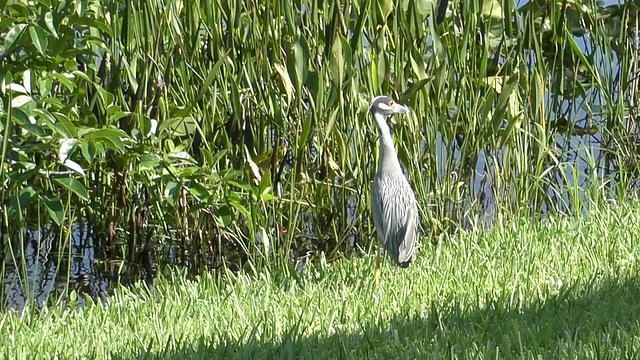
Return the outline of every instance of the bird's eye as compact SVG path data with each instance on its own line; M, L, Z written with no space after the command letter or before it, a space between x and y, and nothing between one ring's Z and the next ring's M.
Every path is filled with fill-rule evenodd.
M393 99L392 101L391 99L388 103L389 106L392 106L394 103Z

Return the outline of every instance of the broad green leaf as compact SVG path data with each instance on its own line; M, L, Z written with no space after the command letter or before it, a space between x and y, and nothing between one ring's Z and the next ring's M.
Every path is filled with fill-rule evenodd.
M82 19L85 18L85 12L87 11L88 5L89 0L78 0L76 3L76 13L80 16L76 18Z
M45 15L44 20L47 27L53 36L54 38L58 39L59 37L54 24L53 13L49 11L45 13Z
M74 82L69 78L71 77L72 79L72 76L59 73L51 73L51 77L52 77L56 80L62 85L66 87L69 92L73 92L75 90L76 86Z
M162 160L157 154L143 154L140 159L139 166L139 167L144 168L153 169L157 168L160 164Z
M78 135L77 129L73 123L68 117L66 114L63 114L59 112L55 113L58 123L63 126L66 131L69 135L69 137L76 138Z
M81 144L81 151L84 158L86 159L89 164L92 164L93 160L94 160L97 153L97 149L94 141L90 140L86 141Z
M338 90L342 90L342 84L344 80L344 61L342 47L342 41L340 41L339 37L336 37L331 49L330 69L331 79L334 85Z
M81 17L73 17L73 24L76 25L85 26L89 28L99 29L100 31L113 37L114 35L111 27L103 21L98 20L91 18L87 16Z
M168 159L180 160L184 160L194 164L197 163L195 159L187 152L183 151L178 151L180 152L172 152L167 155Z
M14 108L30 108L36 105L32 97L27 95L19 95L15 97L14 97L11 102L11 107Z
M491 18L495 21L502 21L504 15L502 11L502 7L499 0L484 0L482 4L482 9L481 13L483 17L487 18Z
M179 194L180 188L181 188L180 184L174 181L169 181L171 182L168 182L165 188L164 193L165 200L171 204L172 205L174 205L175 201L175 200Z
M43 128L37 124L25 123L22 126L23 129L39 137L43 137L47 135Z
M270 170L267 169L267 170L263 175L258 187L258 194L263 201L265 200L264 195L268 193L270 191L271 187L271 174Z
M197 197L199 201L204 202L209 202L210 200L210 194L206 187L196 182L192 181L189 186L189 192L193 195Z
M136 62L134 57L133 62L133 66L131 65L125 56L124 55L121 59L123 65L129 81L128 85L129 84L130 85L133 92L136 93L138 89L139 85L138 81L135 74L135 66ZM111 104L113 100L113 95L111 98L111 102L106 102L105 100L105 105L109 105ZM133 67L134 69L131 68Z
M296 84L296 89L299 90L304 86L308 72L309 51L308 44L304 36L298 36L297 40L293 46L293 60L295 64L294 68Z
M303 125L302 132L299 137L298 140L298 146L301 152L306 146L307 146L309 137L310 136L313 125L313 120L314 120L312 116L306 116L303 120Z
M107 108L114 103L114 95L112 94L108 91L98 84L94 84L94 86L98 93L101 99L105 109Z
M293 84L287 72L286 67L281 64L277 63L273 66L280 76L284 87L284 89L287 95L287 102L290 103L294 100L294 89Z
M20 39L27 25L25 24L15 24L9 31L6 35L4 41L4 51L7 53L11 53L14 46L17 46Z
M511 97L511 93L517 88L519 80L519 75L517 72L512 75L506 80L506 84L503 84L501 90L502 90L499 94L496 106L491 121L494 127L494 129L498 129L503 120L506 109L509 104Z
M28 114L20 108L16 108L12 110L12 120L17 124L23 126L21 125L29 124L30 122Z
M63 178L53 178L53 181L61 185L70 191L74 193L79 197L84 200L88 200L89 196L87 191L83 184L74 178L70 177Z
M235 201L229 201L229 204L247 218L251 218L251 215L247 208L240 204L239 202Z
M5 87L5 89L10 91L22 94L29 94L29 92L23 85L15 83L11 83Z
M342 44L342 49L344 62L346 71L348 76L351 76L354 72L355 71L354 66L353 53L346 37L339 35L339 38Z
M193 134L196 130L196 120L190 116L184 117L177 117L169 119L163 123L159 131L162 132L170 129L170 135L178 137Z
M435 4L435 0L417 0L416 3L416 8L419 14L424 18L429 15L433 13Z
M334 127L335 127L336 120L338 116L340 109L341 108L337 107L331 112L331 114L329 117L327 125L325 129L325 141L327 141L330 137Z
M390 15L394 8L394 1L392 0L378 0L378 5L381 13L382 19L380 19L384 22L386 22L387 17Z
M422 89L429 83L431 79L427 78L426 78L412 84L400 97L399 101L405 102L414 97L415 94Z
M29 33L33 44L36 48L42 55L46 55L46 53L48 46L48 40L46 32L42 28L36 24L31 24L29 27Z
M419 80L423 80L428 77L426 73L424 61L420 53L416 47L412 46L410 57L411 66L414 73Z
M18 195L18 199L20 203L20 207L22 208L26 208L37 195L37 193L32 186L27 186L19 191Z
M64 163L66 160L70 158L75 148L78 141L77 139L69 138L61 140L59 149L58 150L60 162Z
M11 174L10 179L11 177L11 185L9 191L19 188L27 183L31 183L33 177L38 175L40 171L36 168L35 164L31 164L23 162L19 164L25 168L30 170L24 171L17 171Z
M76 162L70 159L66 159L62 164L63 165L68 169L76 172L84 177L88 175L85 173L83 168Z
M231 209L229 206L225 205L217 208L214 214L215 215L214 217L218 225L222 227L226 227L230 225L232 223L233 219L233 214Z
M213 155L211 159L210 158L209 166L213 167L213 166L217 165L221 158L228 153L228 149L222 149Z
M127 138L126 134L120 130L105 128L107 129L100 129L80 134L81 137L88 140L102 140L106 145L108 147L118 151L122 153L125 151L125 147L122 138Z
M58 226L62 225L64 218L64 213L62 204L58 196L54 197L44 196L41 199L43 203L47 209L49 215L52 219Z

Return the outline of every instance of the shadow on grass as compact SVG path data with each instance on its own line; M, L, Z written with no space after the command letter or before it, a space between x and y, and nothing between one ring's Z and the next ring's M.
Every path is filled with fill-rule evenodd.
M361 323L361 331L349 333L298 335L297 327L277 339L255 339L242 343L227 338L220 346L213 346L213 336L205 337L194 343L179 345L178 349L159 354L140 353L137 358L277 358L439 358L464 357L511 358L515 356L554 358L638 358L640 346L640 326L637 318L640 313L640 283L636 277L616 279L594 279L563 286L558 294L544 300L526 301L529 306L519 307L516 299L489 300L480 306L466 308L454 300L449 306L439 309L425 305L422 315L398 314L389 323Z

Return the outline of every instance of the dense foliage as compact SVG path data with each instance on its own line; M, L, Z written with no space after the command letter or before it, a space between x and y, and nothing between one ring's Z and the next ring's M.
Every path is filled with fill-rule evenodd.
M49 229L59 239L68 239L76 222L87 224L101 265L114 274L154 274L156 261L186 265L193 273L230 264L287 267L291 261L323 250L330 258L369 245L374 238L369 213L370 184L376 165L376 131L366 109L373 95L388 94L411 106L415 114L398 122L395 132L400 157L422 205L424 242L502 213L583 212L592 204L628 196L638 172L635 133L638 39L636 9L633 4L605 6L594 1L534 1L518 8L513 0L448 1L448 10L433 17L434 1L237 1L7 0L0 2L0 115L3 254L12 260L28 240L26 229ZM51 255L62 265L70 255L70 244L61 240Z

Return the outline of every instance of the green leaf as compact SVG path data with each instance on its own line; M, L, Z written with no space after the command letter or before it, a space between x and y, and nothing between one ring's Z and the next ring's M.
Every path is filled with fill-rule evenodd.
M97 153L97 150L95 142L91 140L82 143L81 146L82 155L87 161L90 165L92 163Z
M32 200L37 196L37 193L32 186L28 186L28 187L21 189L17 196L17 200L19 203L20 208L24 209L30 205Z
M353 53L346 37L339 35L338 39L339 38L342 44L343 57L345 62L345 71L346 69L348 75L351 76L354 72L354 66Z
M35 106L35 103L31 96L25 95L21 95L14 97L11 102L11 107L14 108L30 108Z
M335 87L341 90L344 79L344 60L342 48L342 41L337 37L334 42L331 49L331 53L330 68L331 79Z
M339 107L336 107L332 112L330 116L329 115L328 123L325 129L325 141L329 141L327 140L330 139L331 133L332 132L334 127L335 127L336 120L338 116L340 109Z
M491 18L497 22L501 21L504 17L500 1L496 0L484 0L482 5L482 9L481 13L482 17L487 18Z
M69 137L76 138L78 135L77 129L73 123L69 118L67 115L60 113L55 113L56 117L58 121L64 128L69 135Z
M311 133L313 122L314 117L312 116L306 116L304 120L303 121L303 127L302 132L298 139L298 147L301 152L304 147L308 146L308 140Z
M418 80L422 80L428 78L425 68L425 64L421 54L415 46L412 47L410 54L410 60L412 69L415 75L417 76Z
M290 103L294 100L294 87L292 82L290 78L284 65L277 63L274 66L276 72L280 75L284 88L287 95L287 102Z
M165 188L164 193L165 198L171 205L175 205L175 200L179 194L180 190L180 184L174 181L169 181L171 182L168 182Z
M434 0L418 0L417 2L416 0L416 5L417 13L421 15L423 19L430 14L433 13L434 7Z
M47 135L43 128L36 124L26 123L22 125L23 129L39 137L43 137Z
M23 110L19 108L16 108L12 110L12 120L17 124L21 126L25 125L30 123L29 118L29 116Z
M140 159L139 166L141 168L155 169L161 162L161 157L156 154L143 154Z
M299 91L304 85L306 78L308 74L308 70L309 50L307 42L303 36L299 36L296 42L293 47L293 56L292 58L294 63L293 66L295 74L296 88Z
M225 205L217 209L214 214L216 216L214 217L217 222L219 226L224 227L230 226L233 220L233 215L232 211L230 207Z
M105 128L107 129L100 129L84 133L83 138L89 140L103 140L102 142L108 147L122 153L125 151L125 147L122 138L127 138L126 134L120 130Z
M58 73L51 73L51 77L58 81L61 85L65 86L69 92L73 92L74 91L76 86L74 82L66 76L64 74Z
M51 11L48 11L45 15L44 20L47 27L53 36L53 37L57 39L60 37L59 36L56 30L54 23L53 15Z
M197 126L197 122L194 118L190 116L184 117L178 117L169 119L166 121L164 121L158 132L161 132L165 130L171 130L171 135L179 137L191 134L195 132Z
M38 175L39 171L35 167L30 170L26 171L16 171L12 173L10 177L11 179L11 184L9 188L9 192L15 188L15 189L19 188L25 184L34 180L30 179ZM24 168L29 168L28 164L21 163Z
M210 201L210 194L206 187L192 180L189 186L189 192L193 195L197 197L200 202L204 202L206 203Z
M218 164L218 163L223 156L227 154L228 150L229 149L223 149L214 154L208 162L208 165L212 167Z
M518 86L520 78L518 73L514 72L506 81L506 84L503 85L499 94L495 108L495 111L492 117L491 121L495 129L499 128L504 118L504 115L511 99L511 94Z
M36 48L42 55L46 55L46 53L48 46L48 40L46 32L39 26L35 24L31 24L29 27L29 33L33 44Z
M71 157L78 141L77 139L69 138L61 141L58 151L60 161L63 163L68 159Z
M6 36L4 40L4 47L6 53L10 53L16 45L17 46L25 29L27 25L25 24L15 24L9 31Z
M200 103L206 92L210 87L214 80L215 80L216 76L220 75L220 68L223 63L228 60L228 54L230 50L226 50L228 51L223 55L220 58L213 66L210 70L208 75L205 81L199 90L194 102L193 101L193 105Z
M413 84L401 95L399 100L403 102L405 102L412 98L416 93L422 89L429 83L430 79L426 78L425 78Z
M74 178L70 177L63 178L53 178L53 181L61 185L70 191L74 193L79 197L84 200L88 200L89 196L87 191L83 184Z
M63 219L64 221L64 216L63 207L59 197L53 197L43 196L41 199L53 221L59 226L62 225Z

